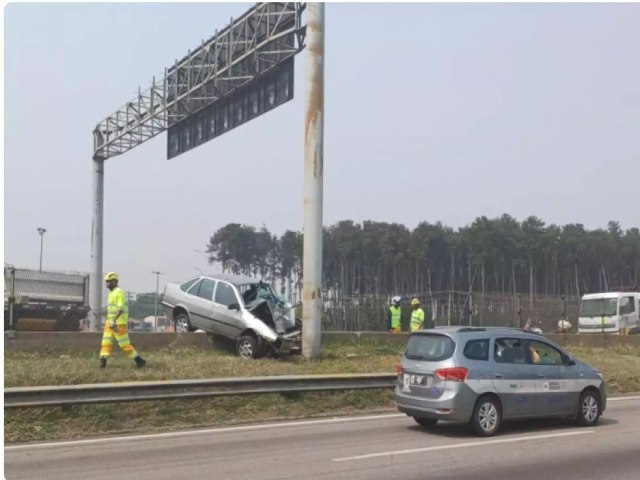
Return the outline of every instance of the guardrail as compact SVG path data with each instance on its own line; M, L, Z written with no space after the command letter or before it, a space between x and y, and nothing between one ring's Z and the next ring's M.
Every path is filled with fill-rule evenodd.
M129 382L110 384L94 384L59 386L22 387L8 388L4 389L4 408L14 408L43 407L142 401L156 401L174 399L276 393L280 394L345 390L384 389L393 388L398 377L394 374L379 374L361 374L259 377L143 382Z

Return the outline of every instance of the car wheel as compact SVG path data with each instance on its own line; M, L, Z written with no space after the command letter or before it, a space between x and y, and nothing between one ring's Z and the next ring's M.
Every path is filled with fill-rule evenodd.
M438 421L437 419L421 417L416 417L414 416L413 418L416 423L423 427L427 428L435 426Z
M186 333L195 330L191 327L188 315L185 313L179 313L174 319L174 328L176 333Z
M586 426L595 426L598 422L601 415L601 404L599 395L591 390L586 390L581 394L578 407L577 422L579 425Z
M490 396L480 397L476 404L470 423L473 430L477 435L485 437L492 436L499 430L502 421L501 412L501 407L497 399Z
M262 357L262 351L261 346L259 342L254 336L248 335L243 335L237 340L236 345L236 354L240 357L244 359L254 359Z

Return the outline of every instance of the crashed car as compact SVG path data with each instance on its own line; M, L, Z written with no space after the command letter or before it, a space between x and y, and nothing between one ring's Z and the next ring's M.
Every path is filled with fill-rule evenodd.
M208 275L198 277L181 284L171 283L167 284L163 296L162 305L167 317L172 319L177 333L199 330L226 337L236 341L236 353L243 358L258 358L270 353L298 353L301 349L301 322L295 318L295 310L293 306L274 291L268 283L247 277L224 275Z

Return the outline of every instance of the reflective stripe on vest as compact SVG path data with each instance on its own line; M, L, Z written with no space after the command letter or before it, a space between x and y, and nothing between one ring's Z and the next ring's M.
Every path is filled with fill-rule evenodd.
M389 310L391 314L391 328L401 328L401 308L399 307L394 306L390 306Z

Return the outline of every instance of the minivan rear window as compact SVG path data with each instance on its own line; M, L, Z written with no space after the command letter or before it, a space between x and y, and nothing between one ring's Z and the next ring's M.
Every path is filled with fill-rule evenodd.
M489 357L489 339L476 339L467 341L464 348L463 355L467 358L473 360L488 361Z
M455 344L452 339L445 335L431 334L415 334L410 336L405 353L406 358L412 360L418 360L435 362L445 360L451 358L455 349Z

